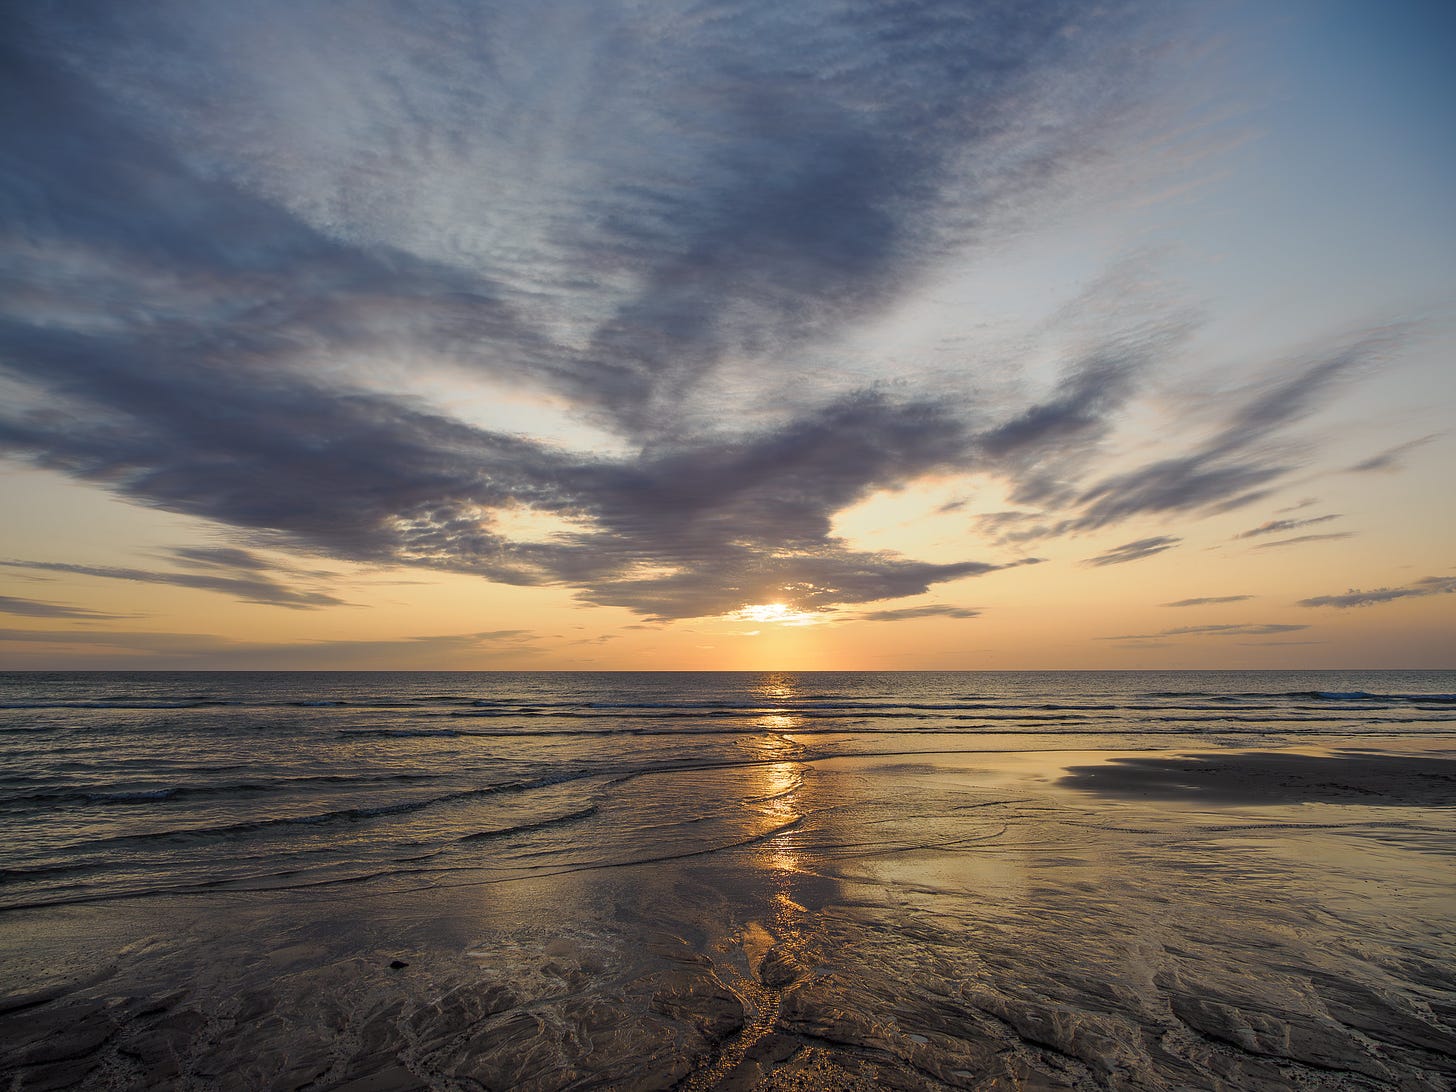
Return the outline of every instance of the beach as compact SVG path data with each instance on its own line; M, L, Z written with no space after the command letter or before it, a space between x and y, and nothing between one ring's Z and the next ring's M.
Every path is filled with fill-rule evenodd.
M676 748L688 723L713 729L689 750L638 755L635 765L588 761L580 777L513 793L558 793L482 826L478 811L502 792L385 814L390 823L446 811L391 845L393 867L381 869L367 845L349 858L259 870L282 824L207 838L173 817L162 841L192 880L196 842L220 859L207 887L105 875L46 897L35 879L0 916L5 995L0 1006L0 1067L10 1088L648 1089L1248 1088L1447 1089L1456 1078L1456 807L1456 745L1441 701L1354 699L1307 727L1290 729L1292 711L1320 701L1285 699L1282 727L1248 733L1238 712L1207 729L1140 736L1125 702L1116 731L1056 733L991 719L979 730L935 731L957 712L927 709L913 731L891 711L952 703L880 688L883 720L813 718L826 686L715 717L700 708L663 741ZM381 843L378 815L298 824L308 837ZM1064 726L1111 703L1105 693L1050 704ZM611 722L644 728L643 706ZM17 891L17 862L0 891ZM472 857L441 856L446 842Z

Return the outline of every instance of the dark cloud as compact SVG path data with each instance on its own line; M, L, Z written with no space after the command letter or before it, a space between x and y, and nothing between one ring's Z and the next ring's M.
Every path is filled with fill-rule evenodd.
M709 20L667 5L598 5L576 12L569 42L548 12L442 1L339 18L265 0L132 9L79 2L13 11L0 51L0 138L5 142L0 360L35 395L0 412L0 448L151 506L204 518L330 557L458 570L509 583L574 585L585 599L663 618L719 612L771 597L811 609L918 594L937 583L1005 567L983 559L940 564L854 549L829 533L832 514L873 491L988 458L1039 468L1038 450L1094 439L1141 364L1130 355L1092 355L1050 400L986 428L954 397L876 392L814 394L759 420L736 420L704 393L728 361L776 375L785 357L894 302L954 247L977 241L1103 149L1164 37L1142 6L905 4L725 5ZM619 439L629 454L600 458L461 422L359 381L397 360L550 393ZM180 573L82 566L64 571L208 589L293 608L336 604L332 595L288 588L256 554L220 546L176 551ZM493 511L523 505L564 525L548 542L514 542L494 524ZM239 20L288 30L273 43L238 33ZM522 78L559 65L570 47L569 80Z
M1137 373L1147 366L1150 356L1146 343L1129 346L1111 346L1081 362L1069 372L1050 399L1034 405L976 437L979 448L993 460L1001 460L1030 451L1044 457L1047 452L1081 448L1106 433L1111 414L1125 404Z
M1331 595L1309 598L1298 601L1299 606L1312 607L1329 606L1343 608L1366 606L1407 598L1456 593L1456 577L1446 577L1432 576L1402 587L1373 589L1367 592L1353 589L1342 595Z
M54 562L12 560L0 562L0 566L51 572L58 572L143 583L192 588L230 595L246 602L300 609L316 609L329 606L345 605L343 600L323 592L299 589L287 586L262 573L247 573L231 575L155 571L113 566L93 566Z
M1138 389L1139 382L1160 363L1171 358L1190 332L1191 323L1177 313L1152 317L1128 313L1129 299L1136 299L1134 269L1116 268L1072 307L1068 322L1080 309L1095 311L1108 330L1081 335L1088 345L1075 354L1054 389L1043 399L976 434L977 453L983 465L1004 477L1010 485L1010 500L1023 506L1064 507L1075 501L1076 483ZM1007 528L1008 541L1039 536Z
M1172 536L1158 536L1132 541L1114 548L1099 556L1086 559L1081 564L1097 567L1131 562L1143 559L1172 548L1183 540Z
M1259 549L1278 548L1315 542L1338 540L1353 537L1354 532L1339 532L1335 533L1306 535L1257 544L1254 548Z
M920 619L930 617L946 617L960 619L979 617L983 611L970 608L961 608L943 605L925 605L916 607L881 610L857 613L847 620L858 621L891 622Z
M0 595L0 613L43 618L59 618L85 620L111 620L135 616L129 615L120 615L46 602L8 596Z
M1243 507L1269 495L1270 485L1300 465L1272 442L1280 431L1303 420L1351 379L1372 369L1401 342L1403 330L1386 327L1358 335L1298 367L1292 376L1271 381L1246 393L1211 438L1189 454L1158 460L1131 472L1114 475L1084 490L1078 498L1081 514L1064 522L1061 529L1080 530L1102 527L1140 514L1179 512L1221 512Z
M258 541L339 559L470 573L507 584L572 586L583 600L662 619L724 613L760 601L818 610L920 594L937 584L1030 562L972 558L942 564L857 548L832 533L833 515L873 494L933 474L979 471L1004 477L1014 504L1052 509L1007 521L997 536L1008 545L1155 513L1216 511L1253 503L1299 463L1276 441L1392 341L1378 331L1244 394L1211 438L1176 456L1097 480L1093 456L1144 379L1187 335L1183 317L1141 318L1081 339L1049 392L996 410L952 390L799 383L801 359L904 298L955 249L996 242L1045 192L1106 151L1166 45L1169 23L1148 4L726 3L705 19L694 6L598 4L573 10L568 37L549 7L435 2L374 8L351 19L269 0L136 7L79 1L15 8L0 47L0 366L28 396L0 408L0 449L158 509L213 520ZM609 437L596 455L450 417L409 395L421 370L549 398ZM341 602L248 550L222 546L174 550L175 572L51 564L53 570L204 589L297 609ZM785 403L754 413L722 401L729 373L794 390ZM524 508L560 527L541 541L514 540L496 513ZM1088 564L1134 561L1177 543L1167 537L1132 543ZM280 34L239 35L240 20Z
M1151 640L1190 636L1248 636L1267 635L1307 630L1309 625L1262 623L1234 623L1176 627L1160 631L1154 634L1134 635L1122 635L1100 639L1106 640Z
M1299 528L1324 523L1342 517L1338 514L1328 514L1304 519L1287 519L1268 521L1255 528L1242 532L1234 536L1235 539L1244 539L1285 532Z
M1166 607L1184 607L1219 604L1246 601L1252 599L1252 595L1233 595L1229 596L1207 597L1190 598L1161 604Z
M1356 333L1298 364L1269 368L1269 377L1227 397L1228 408L1214 420L1211 434L1173 455L1081 485L1096 468L1094 446L1110 425L1110 416L1126 396L1129 383L1150 364L1129 359L1128 367L1105 373L1087 371L1088 386L1079 389L1074 375L1063 397L1029 411L989 433L988 456L1012 439L1032 444L1025 453L1010 451L986 466L1007 478L1013 500L1032 509L993 513L976 518L975 527L1001 545L1018 545L1118 524L1142 515L1211 515L1241 509L1270 497L1277 484L1308 461L1286 435L1347 385L1382 364L1407 336L1403 328L1384 327ZM1182 335L1182 326L1169 324L1161 337L1148 336L1139 342L1153 359L1170 352ZM1080 412L1083 406L1101 407L1088 415Z

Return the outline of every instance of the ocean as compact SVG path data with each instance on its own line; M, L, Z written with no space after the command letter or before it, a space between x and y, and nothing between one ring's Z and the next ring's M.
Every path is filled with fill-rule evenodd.
M0 673L0 1057L10 1087L706 1088L711 1087L1451 1087L1456 1053L1456 671L1370 672L446 673Z

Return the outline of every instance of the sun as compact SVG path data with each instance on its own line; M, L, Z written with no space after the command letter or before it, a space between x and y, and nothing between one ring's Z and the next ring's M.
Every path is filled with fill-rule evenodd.
M758 623L770 623L791 626L810 625L822 620L820 616L813 612L800 611L789 605L781 602L747 605L729 615L736 620Z

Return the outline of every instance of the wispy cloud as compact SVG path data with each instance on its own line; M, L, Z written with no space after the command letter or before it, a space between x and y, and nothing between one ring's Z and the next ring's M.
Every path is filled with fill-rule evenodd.
M1297 511L1307 508L1319 503L1319 498L1315 497L1304 497L1292 504L1280 508L1275 511L1282 513Z
M1332 533L1305 535L1258 544L1253 548L1262 550L1264 549L1279 548L1309 543L1340 540L1353 537L1354 532L1336 532Z
M120 615L64 605L9 596L0 595L0 613L32 617L86 620L112 620L136 616L132 615Z
M1268 635L1306 630L1309 625L1265 623L1233 623L1176 627L1149 634L1129 634L1100 638L1104 640L1153 640L1173 637L1206 636L1226 637Z
M1052 430L1050 450L1038 456L1003 460L997 469L1008 477L1013 501L1040 509L994 513L977 519L977 527L998 543L1017 544L1116 525L1142 515L1180 514L1197 517L1237 510L1265 499L1306 461L1286 435L1358 378L1375 372L1406 341L1407 331L1399 325L1354 331L1295 361L1269 367L1265 378L1225 397L1227 407L1212 422L1210 436L1184 445L1184 451L1097 479L1097 464L1085 447L1061 458ZM1103 402L1083 392L1082 401L1114 407L1134 369L1114 370L1099 380L1108 388ZM1037 416L1012 422L1018 431ZM1177 340L1170 337L1161 348L1166 353Z
M1431 576L1402 587L1373 589L1368 591L1353 589L1344 594L1313 597L1300 600L1298 605L1308 607L1320 607L1329 606L1341 608L1361 607L1408 598L1456 593L1456 577Z
M271 562L248 550L232 547L211 546L207 547L185 547L175 548L168 552L168 556L177 563L192 567L263 571L276 568Z
M1320 516L1302 519L1292 519L1272 520L1234 536L1235 539L1244 539L1286 532L1303 527L1315 525L1341 518L1339 514L1328 514Z
M1285 375L1249 390L1211 438L1188 454L1155 461L1133 471L1110 476L1081 493L1082 513L1065 524L1072 530L1096 528L1146 513L1231 511L1268 496L1270 486L1299 465L1270 441L1282 430L1305 419L1351 379L1372 369L1403 341L1404 330L1394 327L1359 333L1297 366L1293 375Z
M1278 640L1276 641L1245 641L1237 642L1240 646L1251 647L1298 647L1328 644L1328 641L1318 640Z
M1228 596L1190 598L1161 604L1166 607L1187 607L1240 602L1249 600L1254 597L1250 595L1232 595Z
M37 571L56 572L118 580L198 589L230 595L245 602L299 609L314 609L345 604L343 600L322 591L299 589L285 585L260 572L250 571L240 574L177 572L157 571L115 566L94 566L56 562L11 560L0 562L0 566Z
M945 605L923 605L923 606L862 612L850 616L847 620L856 621L891 622L914 620L932 617L944 617L958 619L966 619L980 616L983 612L979 609L954 607Z
M272 642L243 641L212 634L126 630L60 629L0 629L0 641L23 646L57 646L89 649L97 662L185 668L225 662L230 665L266 668L349 668L363 665L431 667L446 661L458 665L479 657L481 662L535 655L540 651L530 630L509 629L474 633L418 636L384 640L351 640ZM36 663L48 663L46 652L34 653Z
M1132 562L1152 556L1172 548L1183 540L1173 536L1156 536L1133 541L1114 548L1101 555L1083 560L1082 564L1097 567Z
M1395 446L1350 466L1347 470L1354 473L1393 472L1403 468L1402 457L1412 451L1438 438L1440 434L1431 434Z

